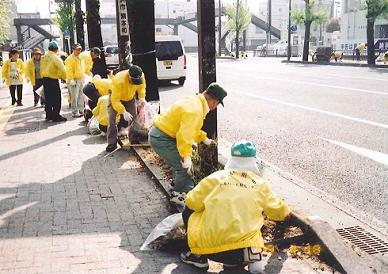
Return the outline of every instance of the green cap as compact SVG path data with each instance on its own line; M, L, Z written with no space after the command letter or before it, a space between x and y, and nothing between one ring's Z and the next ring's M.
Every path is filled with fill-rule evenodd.
M244 140L242 141L240 141L233 144L231 148L231 156L234 157L242 157L246 158L251 157L256 157L256 149L255 145L252 142Z
M96 47L94 47L90 50L93 52L99 55L101 52L100 48Z
M211 83L208 87L206 91L208 92L206 93L210 95L217 100L224 106L223 101L223 100L227 95L227 93L219 84L215 83Z
M129 75L131 78L133 84L138 85L142 84L143 83L143 79L142 77L143 73L142 69L138 66L136 65L132 65L129 69Z
M49 50L53 50L58 49L58 45L56 41L51 41L49 44L48 48Z
M79 43L75 43L77 44L74 44L72 48L73 50L76 49L81 49L82 51L82 47Z

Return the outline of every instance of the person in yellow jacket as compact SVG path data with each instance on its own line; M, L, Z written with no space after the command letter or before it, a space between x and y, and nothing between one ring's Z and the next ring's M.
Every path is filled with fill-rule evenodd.
M149 140L150 144L157 154L159 154L171 167L173 171L174 181L174 188L172 194L171 202L175 203L179 205L184 205L185 194L194 187L194 183L190 175L192 166L192 146L196 143L204 143L209 146L212 142L205 132L201 130L205 118L210 111L216 109L220 102L223 106L223 99L227 96L227 92L217 83L211 83L208 87L202 94L191 96L178 101L169 107L166 111L155 118L152 126L149 132Z
M85 64L83 58L80 57L80 54L83 48L78 44L73 45L73 51L71 55L65 60L65 64L67 77L67 84L70 95L71 101L72 117L76 118L83 116L84 108L84 96L82 91L84 82L85 72Z
M111 89L111 83L112 83L111 79L101 79L100 75L95 75L90 82L85 85L83 89L83 91L84 95L88 98L87 103L86 109L84 115L86 121L88 121L91 117L91 113L88 113L96 107L98 100L101 96L109 95L109 93Z
M109 120L108 110L109 96L110 95L103 95L105 96L101 96L98 100L97 106L92 110L93 116L95 116L97 120L99 123L99 129L106 134ZM118 129L119 131L122 127L126 127L128 126L128 122L127 122L123 119L122 119L120 115L116 115L116 122L118 125Z
M90 51L82 51L80 54L80 58L84 61L84 65L85 73L86 76L91 75L91 70L93 65L93 61L91 55L90 56Z
M43 86L43 79L42 79L40 71L42 54L41 50L38 48L34 48L33 51L33 57L27 62L26 69L26 74L28 79L31 83L33 87L34 99L34 105L35 107L39 104L38 103L40 99L41 106L44 106L44 97L39 96L36 92L36 90Z
M2 77L6 84L9 88L12 101L12 105L15 105L16 102L18 106L22 106L22 94L24 78L25 70L25 65L23 61L19 57L19 51L16 49L12 49L9 54L9 59L4 62L2 69ZM17 90L17 97L16 99L15 92Z
M105 151L110 152L116 150L118 141L117 137L118 133L117 125L115 121L117 114L122 115L129 124L135 119L137 114L136 97L137 96L139 100L139 107L144 106L146 93L146 81L142 70L139 66L133 65L127 70L121 71L114 76L112 80L110 101L108 105L109 120L107 138L108 145Z
M342 62L343 56L343 52L341 51L336 51L332 53L331 58L335 60L335 62L338 62L338 59L341 63Z
M290 213L289 209L285 202L274 194L271 190L268 182L260 176L260 172L256 163L256 147L251 141L241 141L234 144L231 148L231 158L227 163L224 170L218 171L205 178L191 191L187 194L186 207L182 214L183 220L187 228L188 236L188 244L191 251L181 253L181 261L202 268L208 268L207 258L231 266L243 266L248 264L248 268L251 273L261 273L264 269L261 263L261 252L264 247L264 243L261 231L264 221L264 215L275 221L284 221Z
M356 54L357 61L360 61L361 59L361 54L365 49L366 46L365 43L360 43L356 48L355 50Z
M43 78L44 95L45 99L45 104L46 120L49 121L62 122L67 120L66 118L60 115L61 105L61 92L59 83L59 79L66 80L66 70L62 60L57 54L58 52L58 44L54 41L49 42L48 52L44 56L41 61L41 75Z

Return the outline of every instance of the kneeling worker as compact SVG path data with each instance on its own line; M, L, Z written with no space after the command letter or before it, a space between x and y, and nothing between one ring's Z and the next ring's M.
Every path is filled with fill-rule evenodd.
M205 118L210 111L216 109L220 102L223 106L223 99L227 96L227 92L217 83L212 83L202 94L194 95L183 99L175 103L166 110L166 112L161 114L154 119L153 124L149 132L149 142L152 147L171 167L173 171L174 183L174 188L172 194L171 202L183 206L186 193L194 187L194 183L190 175L192 166L192 148L193 144L202 142L209 146L212 142L205 132L201 130Z
M146 93L146 84L145 77L142 70L139 66L133 65L127 70L122 71L118 73L113 77L111 87L112 94L110 96L110 100L108 106L109 119L107 137L108 146L106 147L106 151L109 152L116 151L118 139L118 131L116 121L117 114L122 115L130 125L137 115L136 96L138 97L140 106L144 106Z
M283 200L273 194L267 181L261 177L256 162L256 150L254 144L248 141L241 141L231 146L231 158L227 163L224 170L216 172L204 179L191 191L187 194L186 207L182 215L188 234L188 244L191 251L182 253L181 260L186 263L202 268L208 268L207 259L223 263L225 267L244 266L248 264L248 268L251 273L263 273L264 269L261 260L261 252L264 247L264 243L261 231L264 221L263 213L270 219L276 221L283 221L290 213L288 207Z
M109 95L104 95L106 96L101 96L98 100L97 106L92 110L92 113L96 118L99 123L99 128L102 132L106 133L107 131L109 119L108 110L109 99ZM122 120L120 115L116 115L116 124L118 124L118 130L119 130L128 126L128 122L126 122L123 118Z

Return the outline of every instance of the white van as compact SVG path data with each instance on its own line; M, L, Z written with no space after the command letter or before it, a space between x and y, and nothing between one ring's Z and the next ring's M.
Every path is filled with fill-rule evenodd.
M186 78L186 57L182 41L178 36L156 36L155 39L156 61L157 65L157 72L158 80L178 80L180 86L184 85Z

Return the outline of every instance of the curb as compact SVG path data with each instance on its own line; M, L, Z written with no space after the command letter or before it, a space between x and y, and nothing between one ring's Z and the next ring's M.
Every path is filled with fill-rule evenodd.
M292 215L294 222L300 226L307 237L318 239L318 240L327 254L324 258L330 260L335 268L343 273L352 274L373 274L368 265L347 246L345 244L342 239L335 230L329 224L318 217L312 216L307 216L301 212L293 211ZM133 147L132 149L137 157L144 166L153 179L167 196L170 197L170 192L171 186L169 180L166 179L159 168L150 161L143 158L142 154L146 151L142 148ZM221 165L225 165L227 158L221 154L219 154L219 162Z
M340 63L322 62L317 62L299 61L292 61L282 60L281 63L300 64L322 65L330 66L334 66L353 67L364 67L375 68L388 69L388 65L378 65L360 64L344 63Z

